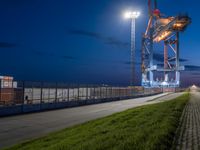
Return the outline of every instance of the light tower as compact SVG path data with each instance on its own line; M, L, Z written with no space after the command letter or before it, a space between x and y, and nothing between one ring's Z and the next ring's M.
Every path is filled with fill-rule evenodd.
M131 66L131 74L130 81L130 85L133 86L135 81L135 20L140 16L140 12L134 11L128 11L130 12L126 12L124 15L125 18L127 19L131 19L131 56L130 60Z

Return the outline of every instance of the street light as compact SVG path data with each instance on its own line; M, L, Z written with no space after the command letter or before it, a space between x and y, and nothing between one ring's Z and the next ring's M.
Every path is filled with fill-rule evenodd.
M135 11L131 11L129 12L125 12L124 14L124 18L127 19L131 19L131 76L130 85L132 86L134 85L135 77L135 64L134 66L135 62L135 23L136 17L137 19L140 15L140 12Z

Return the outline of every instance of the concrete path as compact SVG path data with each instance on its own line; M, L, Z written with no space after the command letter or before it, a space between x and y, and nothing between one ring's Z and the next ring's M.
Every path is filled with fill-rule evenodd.
M0 148L6 147L27 140L38 137L43 136L50 132L59 130L73 125L78 124L94 119L110 115L114 113L126 110L135 107L143 105L156 103L172 99L181 95L183 93L174 93L168 94L164 93L158 95L146 97L127 100L111 102L93 105L77 107L51 111L23 115L4 118L0 118Z
M186 106L182 115L181 120L180 127L179 125L180 132L178 137L176 149L179 150L200 150L200 92L197 92L200 90L196 87L192 87L191 90L191 96L190 100Z

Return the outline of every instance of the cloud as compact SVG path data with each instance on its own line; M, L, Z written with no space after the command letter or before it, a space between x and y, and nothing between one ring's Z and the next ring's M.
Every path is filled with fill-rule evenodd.
M123 64L128 65L132 64L131 63L130 61L126 61L124 62L123 63ZM135 65L141 65L141 63L139 62L135 62Z
M3 5L9 5L7 6L13 5L14 6L19 5L23 5L27 3L29 4L31 2L35 2L32 0L27 0L29 1L25 0L3 0L5 1L0 1L0 4Z
M43 51L37 50L31 50L33 54L38 56L45 57L43 56L50 57L54 57L61 58L65 60L71 60L75 59L75 58L71 56L65 55L64 56L53 53Z
M91 37L93 37L98 39L102 39L103 37L98 33L88 31L80 30L69 30L68 33L74 35L81 35Z
M105 39L105 43L108 44L113 45L119 47L128 47L129 45L129 43L127 42L123 42L119 40L112 37L108 37Z
M179 58L180 63L181 62L185 62L189 60L187 59ZM170 62L173 61L175 61L175 57L174 59L171 59Z
M163 62L164 60L164 55L160 53L154 53L153 55L153 59L159 62ZM181 62L185 62L189 60L181 58L180 58L179 61ZM171 59L170 62L175 60L176 59Z
M16 44L5 42L0 42L0 48L12 48L18 46Z
M185 65L185 70L188 71L200 71L200 66L192 65Z
M191 73L191 75L198 76L200 76L200 72L195 72Z
M31 50L31 52L35 55L40 56L44 56L46 54L42 51L36 50Z
M121 48L127 48L130 44L131 43L125 42L124 42L114 37L110 37L104 36L103 35L99 33L93 32L83 30L79 30L71 29L73 30L69 30L68 33L69 34L74 35L78 35L85 36L97 39L102 41L106 44L115 46Z
M75 58L71 56L68 56L64 55L66 56L62 56L63 59L70 60L74 60Z

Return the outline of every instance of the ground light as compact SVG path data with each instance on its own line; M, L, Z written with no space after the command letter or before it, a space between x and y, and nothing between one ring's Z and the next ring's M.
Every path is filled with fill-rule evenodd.
M192 85L192 88L196 88L196 85Z

